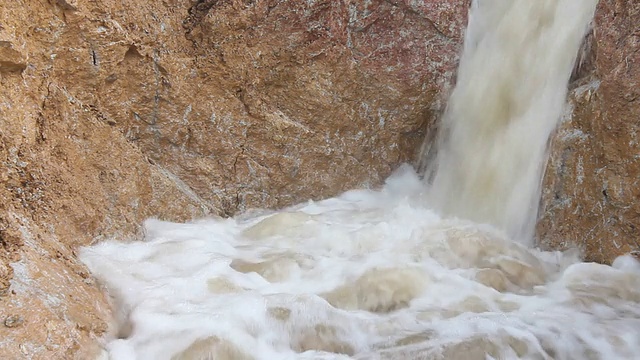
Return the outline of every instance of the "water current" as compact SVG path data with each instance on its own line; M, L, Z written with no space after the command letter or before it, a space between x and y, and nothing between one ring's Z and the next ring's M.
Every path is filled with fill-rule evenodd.
M453 215L484 223L490 223L506 231L512 237L531 244L540 194L540 185L545 162L547 142L562 113L567 91L567 86L579 48L595 9L596 0L483 0L475 2L471 12L457 78L457 84L450 98L442 120L436 158L429 164L430 203L447 215Z

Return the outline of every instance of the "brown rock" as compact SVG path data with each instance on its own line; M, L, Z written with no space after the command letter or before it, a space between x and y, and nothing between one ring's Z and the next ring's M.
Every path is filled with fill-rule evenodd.
M0 278L0 319L19 313L25 321L17 328L0 327L0 359L89 358L96 349L94 340L107 330L108 303L75 256L76 247L107 238L132 239L145 218L153 216L181 222L210 213L227 215L252 207L279 207L305 199L326 197L359 185L375 185L401 162L410 160L440 108L455 65L466 13L466 2L438 1L205 1L157 1L99 2L84 0L6 0L0 8Z
M601 0L596 11L595 29L585 49L591 54L584 57L587 61L577 74L569 100L570 108L554 138L544 183L544 188L538 232L541 245L550 248L564 248L576 245L584 250L587 260L609 263L617 256L640 248L640 153L640 27L640 2L632 0Z
M27 62L24 54L17 50L12 42L0 40L0 72L9 72L22 71L27 67Z
M453 72L461 25L440 31L434 23L450 16L462 20L465 7L430 4L418 8L382 1L345 3L333 1L306 2L243 1L196 1L183 24L167 14L177 6L155 10L162 22L146 17L146 23L135 23L149 29L150 35L136 39L97 57L114 59L112 63L104 61L100 65L105 91L95 94L96 102L104 103L106 116L153 160L188 184L197 194L227 215L252 207L282 207L305 198L324 198L351 187L378 183L400 162L411 160L429 122L439 108L440 90ZM187 27L189 40L174 33ZM140 11L137 7L127 10L128 18ZM121 19L122 24L134 19Z

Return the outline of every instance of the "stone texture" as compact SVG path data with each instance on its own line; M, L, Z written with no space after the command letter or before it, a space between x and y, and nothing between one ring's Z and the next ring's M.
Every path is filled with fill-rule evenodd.
M184 23L189 40L161 33L152 18L148 27L157 31L160 41L142 39L126 50L137 71L135 86L118 86L118 79L112 85L120 101L134 99L136 105L130 108L114 107L110 113L117 125L156 161L190 185L196 192L226 215L257 206L282 207L304 198L323 198L347 188L378 183L400 162L410 160L440 105L440 90L455 69L454 60L464 16L463 6L448 7L446 2L332 1L296 2L270 1L198 1ZM172 51L161 44L182 40L183 54L164 55ZM116 68L104 72L113 79L132 78L123 69ZM181 24L166 22L165 28L176 28ZM156 89L145 93L140 92L141 88ZM173 61L177 56L185 61Z
M640 4L637 0L601 0L596 11L595 26L584 49L582 65L574 75L573 89L569 98L569 107L561 125L552 140L551 156L546 171L538 232L541 245L548 248L564 248L577 245L584 251L587 260L609 263L617 256L640 248Z
M304 199L326 197L355 186L375 185L400 163L411 160L445 99L465 21L467 3L444 0L281 1L143 0L120 2L77 0L11 0L0 5L0 275L0 359L89 359L96 340L108 329L108 301L74 256L78 246L109 237L134 238L141 221L152 216L178 221L209 215L228 215L253 207L281 207Z

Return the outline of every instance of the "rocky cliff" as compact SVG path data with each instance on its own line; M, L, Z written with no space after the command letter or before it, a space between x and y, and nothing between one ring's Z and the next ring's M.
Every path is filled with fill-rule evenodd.
M253 207L279 207L310 198L326 197L352 187L377 184L399 163L411 160L445 100L465 23L466 3L443 0L349 0L335 1L229 0L100 2L85 0L4 0L0 7L0 321L0 359L88 359L95 339L107 331L108 305L100 290L75 258L76 247L109 237L132 239L147 216L179 221L207 215L228 215Z
M552 141L551 153L546 172L538 231L541 245L550 248L564 248L576 245L583 250L587 260L609 263L617 256L632 251L640 250L640 3L636 0L601 0L596 13L593 31L588 37L581 55L581 62L575 73L566 114Z

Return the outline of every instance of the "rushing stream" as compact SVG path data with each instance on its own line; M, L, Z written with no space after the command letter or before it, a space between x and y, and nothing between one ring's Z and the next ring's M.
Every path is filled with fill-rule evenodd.
M112 295L117 319L112 336L105 340L104 359L122 360L235 359L442 359L446 360L523 359L640 359L640 263L630 256L619 257L612 266L582 263L575 252L542 252L530 246L547 139L562 111L569 77L578 49L594 11L596 0L477 0L472 7L457 84L443 120L443 132L426 184L407 164L396 171L379 190L354 190L327 200L305 203L278 211L254 211L229 219L206 219L186 224L147 220L144 240L126 243L112 240L82 250L81 258Z

